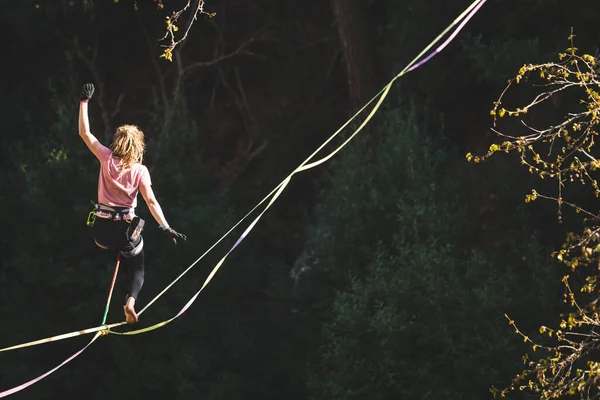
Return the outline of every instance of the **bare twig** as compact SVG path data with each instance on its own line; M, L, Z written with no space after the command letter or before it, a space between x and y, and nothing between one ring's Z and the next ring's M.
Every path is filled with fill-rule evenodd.
M170 42L168 44L162 45L165 49L161 57L166 59L172 61L173 52L175 48L186 40L191 29L194 23L197 19L199 15L205 15L211 18L215 16L215 13L210 13L205 11L205 0L188 0L185 6L181 9L172 13L172 15L166 19L167 26L167 30L164 36L161 40ZM178 39L176 39L176 32L180 31L177 25L181 16L189 10L190 11L190 15L184 29L183 35Z
M203 68L220 67L225 62L241 56L251 56L256 57L260 56L251 50L252 45L268 38L263 29L240 43L231 51L227 50L224 34L224 27L213 23L218 40L212 42L214 47L212 59L189 62L182 55L183 45L179 45L176 50L179 54L166 69L157 62L157 58L152 57L152 62L158 78L158 89L162 112L162 123L157 134L157 147L152 164L156 164L161 152L160 150L170 136L177 108L181 106L181 101L183 94L183 89L187 78ZM149 35L145 32L150 49L153 49ZM250 148L245 151L250 154L255 148ZM215 94L217 88L213 88L213 99ZM188 2L188 8L193 6ZM198 7L197 2L193 7ZM248 118L248 113L243 115ZM182 12L188 9L184 8ZM246 107L249 112L249 106Z

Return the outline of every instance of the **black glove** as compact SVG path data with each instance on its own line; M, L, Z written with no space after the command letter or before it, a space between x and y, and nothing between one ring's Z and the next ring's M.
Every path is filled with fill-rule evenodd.
M85 83L82 87L80 94L80 100L90 100L92 97L95 89L93 84L89 83Z
M169 227L170 228L165 228L161 227L159 228L164 231L173 242L175 244L177 244L177 239L181 240L186 243L187 239L186 235L177 232L173 229Z

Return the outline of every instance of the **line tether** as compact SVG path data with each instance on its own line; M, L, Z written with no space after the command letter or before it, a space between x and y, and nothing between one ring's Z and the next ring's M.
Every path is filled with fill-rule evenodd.
M107 303L101 325L96 327L84 329L0 349L3 352L43 344L92 333L96 333L88 344L51 370L23 384L7 390L0 393L0 398L8 396L26 388L51 374L84 352L94 341L108 333L120 335L134 335L154 330L166 325L180 316L188 309L211 280L229 255L247 236L267 210L271 207L289 183L295 174L315 167L325 162L331 158L350 142L364 127L371 119L380 107L390 90L395 80L424 64L440 52L455 38L458 33L475 14L487 0L476 0L462 13L440 34L426 47L398 74L334 133L293 171L229 230L197 259L149 302L137 315L142 314L192 268L247 218L265 202L270 198L270 200L261 212L249 225L231 248L212 269L202 286L177 314L171 318L142 329L126 332L116 332L111 329L127 324L125 321L111 324L105 324L119 265L118 259L108 297ZM307 163L329 143L377 98L379 99L367 117L360 125L341 145L324 157L309 164ZM435 50L418 62L420 58L458 24L456 30Z

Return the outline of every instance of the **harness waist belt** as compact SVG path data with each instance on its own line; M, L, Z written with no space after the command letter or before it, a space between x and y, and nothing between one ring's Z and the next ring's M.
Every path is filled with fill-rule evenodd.
M116 220L130 220L134 218L135 214L133 209L120 207L113 207L98 203L95 208L95 216L102 218Z

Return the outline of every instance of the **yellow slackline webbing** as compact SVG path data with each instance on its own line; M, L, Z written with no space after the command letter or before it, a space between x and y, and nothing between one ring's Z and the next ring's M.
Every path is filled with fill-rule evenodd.
M297 168L290 174L266 196L249 212L235 224L233 228L224 235L208 250L189 267L185 270L170 284L145 306L138 314L139 316L144 311L152 304L180 279L213 248L229 234L234 229L238 226L255 210L272 196L271 200L265 208L263 212L270 207L290 181L293 175L299 172L309 169L326 161L330 158L349 142L366 124L370 120L381 104L383 100L389 91L392 83L390 82L383 90L374 97L354 116L349 120L318 149L310 156ZM338 134L363 110L382 93L383 94L380 100L371 112L367 119L361 125L346 141L329 155L324 158L309 165L304 165L322 148ZM213 269L201 289L202 290L212 278L217 270L232 250L230 250L219 262Z
M136 335L160 328L171 322L183 314L191 305L214 276L225 260L235 247L229 250L221 260L217 264L210 273L200 289L176 315L169 319L145 328L126 332L122 332L110 331L110 333L120 335ZM261 213L245 231L247 233L264 213L275 201L283 191L291 179L289 175L279 186L278 190Z
M95 341L103 335L98 331L89 342L85 346L75 353L53 368L39 376L24 383L7 390L0 392L0 398L3 398L9 396L18 392L40 381L56 371L66 364L73 360L81 354Z
M299 172L307 170L324 163L332 157L351 141L363 128L371 119L377 111L389 92L395 80L406 74L413 65L429 50L447 34L450 30L470 13L479 5L487 0L476 0L466 9L426 47L398 74L379 92L360 109L307 158L290 174L252 209L243 217L224 235L210 248L185 270L169 285L145 306L139 314L144 311L160 297L210 251L262 204L276 191L277 192L263 211L263 213L270 207L290 181L293 175ZM309 161L345 128L374 101L377 97L381 97L368 116L356 130L337 148L329 154L321 159L310 164L305 165ZM204 288L207 285L228 256L233 251L232 247L217 264L213 269L205 281L201 288L178 314L172 318L161 322L146 328L127 332L116 332L111 330L110 333L124 335L133 335L142 333L157 329L169 323L181 315L197 297Z
M349 138L336 149L328 155L320 160L308 165L304 165L315 153L305 160L302 164L286 177L278 187L278 189L262 212L253 222L246 231L247 233L258 220L271 206L277 199L291 180L293 175L297 173L314 167L326 161L345 146L352 138L358 134L374 115L381 105L391 88L393 81L384 88L383 93L378 101L368 116ZM126 332L122 332L110 331L110 333L120 335L134 335L143 333L160 328L171 322L183 314L187 309L195 300L212 279L225 260L235 248L234 245L216 265L210 273L200 289L184 307L180 312L173 317L169 319L145 328Z
M408 72L415 63L429 50L443 38L449 31L469 14L476 7L480 4L484 3L487 0L476 0L468 7L430 43L394 78L391 80L393 81Z
M247 218L252 213L273 195L269 203L250 227L254 225L262 215L274 202L285 188L294 174L317 166L330 159L355 137L369 121L378 109L389 92L394 81L412 70L411 67L447 33L477 7L487 0L476 0L462 13L441 33L427 46L397 75L378 93L333 134L298 167L243 217L228 231L152 300L137 314L140 315L145 311L204 257ZM138 334L159 328L167 324L181 315L207 285L233 249L231 249L219 262L213 269L200 289L179 314L172 318L146 328L134 331L120 333L112 331L113 328L125 325L125 321L72 332L26 343L1 349L1 352L47 343L96 332L126 335ZM370 114L351 136L332 152L323 158L310 164L305 164L311 159L344 129L378 97L381 97Z
M0 353L1 352L23 348L61 340L97 332L106 333L111 329L126 324L126 322L121 322L108 325L100 326L95 327L72 332L54 336L13 346L0 349Z
M331 141L379 96L392 84L393 80L378 93L332 135L306 159L304 160L296 170L289 175L258 203L228 231L207 250L163 290L149 302L147 304L138 314L139 316L157 300L202 259L215 247L223 240L236 228L257 209L275 193L282 185L287 184L286 180L296 173L312 167L305 168L304 165ZM399 74L394 80L400 76Z
M290 174L243 217L227 232L185 270L173 281L145 306L137 315L140 315L168 290L227 236L281 187L286 185L295 173L307 170L323 163L330 159L355 137L371 119L374 114L378 109L388 93L396 79L401 77L429 50L438 42L459 22L463 19L479 4L486 0L476 0L466 9L407 65L398 75L391 79L389 83L374 96L359 110L325 141ZM304 165L311 159L342 131L380 95L380 99L369 115L348 139L336 149L322 159L307 165ZM200 291L206 286L225 259L230 254L231 250L218 262L200 290ZM156 324L164 327L168 322ZM280 195L278 194L271 200L273 201ZM175 317L167 321L171 322ZM270 207L271 202L265 209Z

